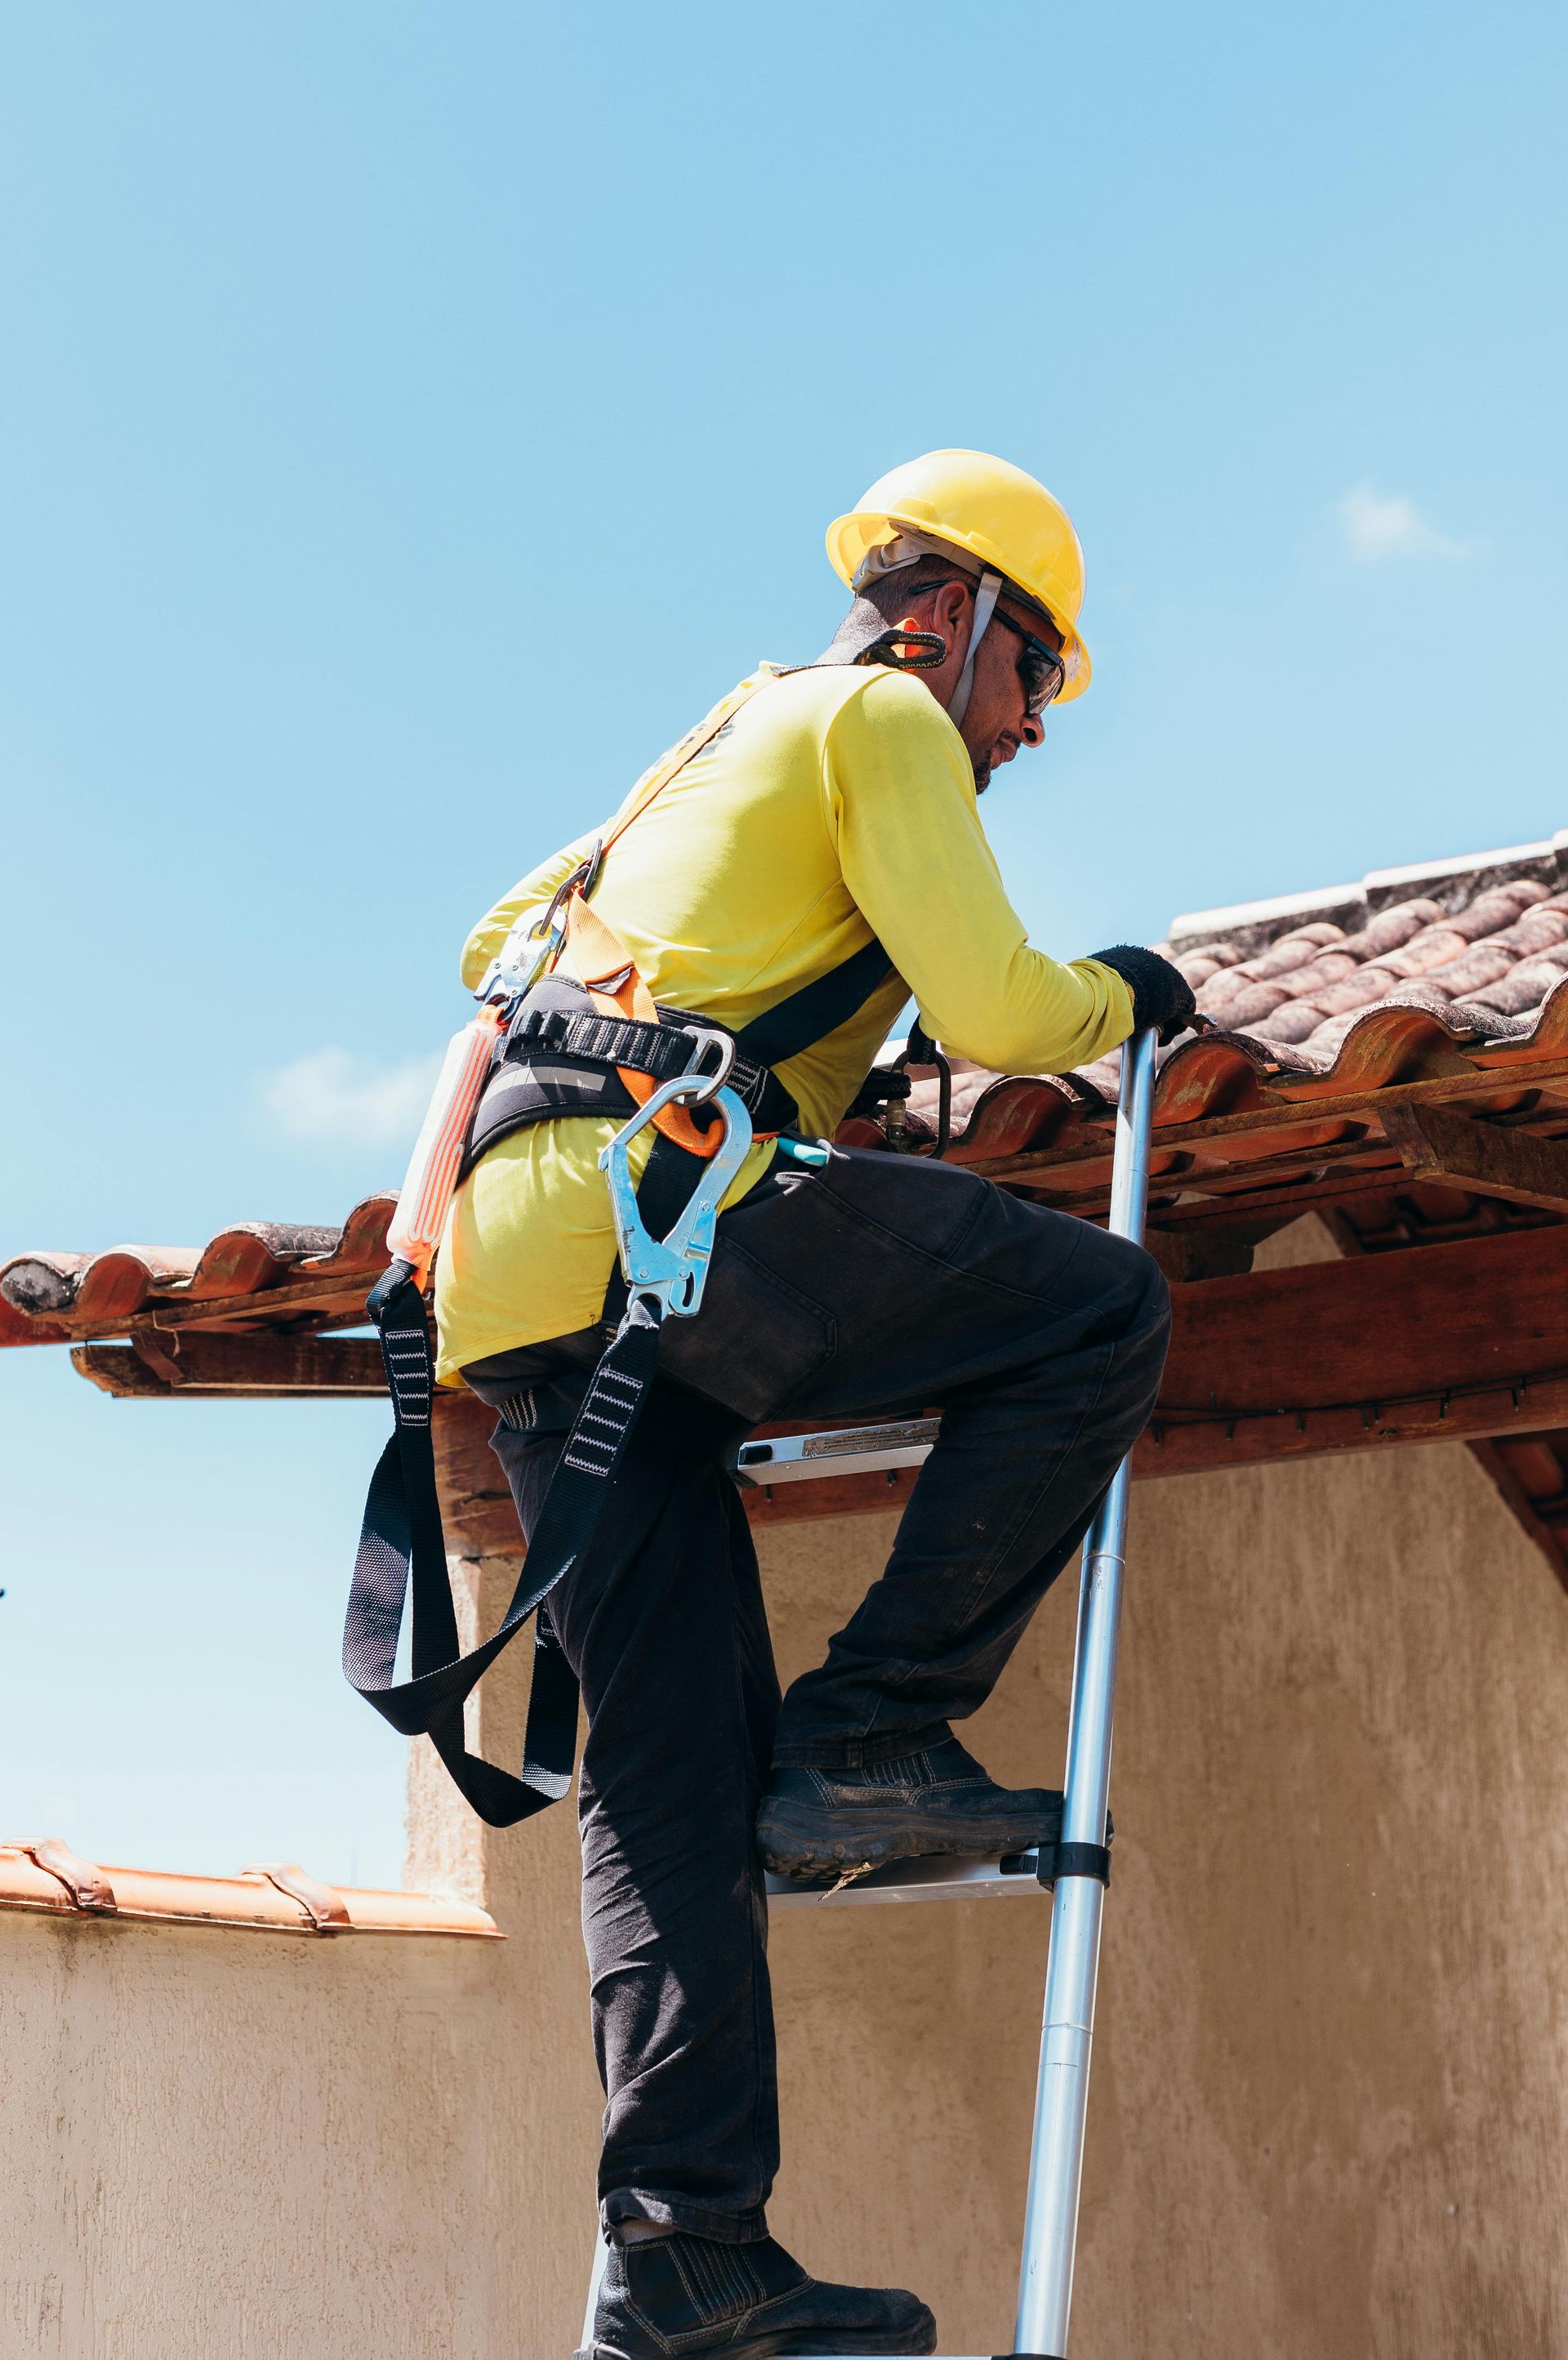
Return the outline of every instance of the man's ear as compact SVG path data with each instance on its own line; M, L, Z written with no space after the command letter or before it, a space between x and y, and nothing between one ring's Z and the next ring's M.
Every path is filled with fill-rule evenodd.
M954 580L941 585L934 604L935 627L952 642L964 613L967 599L963 585Z
M900 629L916 628L938 631L952 649L964 610L965 594L958 583L950 581L939 586L933 596L927 593L930 602L923 618L918 610L927 604L920 592L914 594L915 604L898 619Z

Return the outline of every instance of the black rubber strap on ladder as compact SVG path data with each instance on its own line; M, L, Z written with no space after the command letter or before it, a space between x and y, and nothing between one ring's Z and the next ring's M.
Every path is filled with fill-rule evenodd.
M369 1300L382 1346L397 1426L373 1476L354 1573L344 1633L343 1666L352 1686L404 1735L428 1734L464 1798L492 1826L511 1826L561 1798L569 1788L575 1758L579 1686L544 1615L539 1622L522 1768L516 1775L469 1752L463 1731L463 1700L593 1540L617 1470L657 1373L660 1323L639 1299L593 1372L545 1499L512 1601L496 1633L465 1655L461 1653L437 1489L432 1430L435 1372L422 1296L406 1265L395 1265ZM395 1680L398 1638L409 1587L412 1590L411 1677Z
M1089 1876L1108 1887L1111 1873L1111 1854L1107 1845L1059 1842L1052 1846L1040 1847L1037 1874L1039 1884L1050 1887L1064 1876Z

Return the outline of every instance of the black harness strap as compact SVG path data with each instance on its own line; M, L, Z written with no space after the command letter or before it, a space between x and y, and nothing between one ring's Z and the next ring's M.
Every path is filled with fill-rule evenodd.
M484 1153L517 1130L546 1119L577 1113L627 1120L636 1104L617 1073L624 1066L662 1080L687 1069L693 1052L692 1032L729 1032L714 1014L662 1009L659 1024L599 1013L582 985L553 975L530 990L509 1022L478 1105L466 1144L461 1175L463 1178ZM875 940L732 1034L737 1054L727 1085L740 1096L759 1131L790 1131L800 1118L794 1100L771 1068L825 1038L851 1019L894 971L885 951Z
M826 1038L852 1018L893 973L892 961L876 937L821 978L802 987L738 1031L736 1037L743 1054L765 1065L776 1065Z
M366 1304L379 1335L396 1425L372 1479L351 1587L343 1641L343 1667L351 1685L404 1735L428 1734L462 1795L487 1824L507 1827L531 1816L568 1792L575 1760L579 1687L544 1609L550 1591L593 1543L613 1482L657 1375L661 1323L644 1297L628 1306L618 1262L606 1292L604 1317L618 1323L613 1340L596 1366L545 1496L516 1590L497 1631L463 1655L446 1557L433 1449L434 1363L423 1299L409 1266L395 1262ZM736 1034L759 1095L772 1062L798 1054L847 1022L893 970L886 953L875 940L825 976L802 988ZM536 1614L535 1652L521 1772L515 1775L469 1751L463 1730L463 1702L517 1632ZM704 1168L703 1160L658 1133L637 1194L639 1216L651 1235L664 1238L681 1216ZM629 1022L603 1039L601 1055L582 1057L585 1068L614 1071ZM395 1679L399 1633L411 1589L410 1677ZM544 1106L519 1120L538 1120L548 1111L584 1110Z
M422 1297L406 1265L395 1264L371 1298L392 1393L396 1427L373 1476L354 1568L344 1633L343 1666L350 1683L403 1735L428 1734L464 1798L492 1826L511 1826L562 1797L569 1786L575 1759L578 1684L544 1617L536 1630L536 1653L521 1773L516 1776L468 1751L463 1730L463 1702L487 1669L593 1539L608 1492L657 1371L659 1321L639 1298L596 1368L549 1488L512 1600L495 1633L463 1655L446 1559L432 1443L433 1362ZM394 1677L399 1632L412 1580L411 1677L399 1683Z
M688 1025L679 1011L668 1011L668 1022L659 1023L535 1004L543 995L531 994L509 1031L501 1054L501 1063L532 1060L541 1050L602 1065L631 1067L660 1082L685 1072L691 1065L695 1031L724 1031L693 1017ZM741 1098L756 1120L766 1125L770 1095L776 1091L790 1106L763 1062L738 1053L724 1084Z

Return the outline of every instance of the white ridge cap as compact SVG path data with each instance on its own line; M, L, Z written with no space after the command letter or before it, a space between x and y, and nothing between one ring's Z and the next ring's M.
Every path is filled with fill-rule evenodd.
M1356 884L1315 890L1179 915L1171 923L1167 934L1171 943L1196 935L1221 934L1244 926L1269 923L1276 920L1310 913L1320 914L1345 906L1359 906L1366 899L1366 887Z
M1288 930L1291 923L1323 918L1345 923L1352 932L1367 914L1425 891L1449 909L1459 909L1488 884L1530 874L1562 881L1568 874L1568 828L1543 841L1375 869L1356 882L1181 914L1171 922L1167 937L1173 948L1209 938L1251 937L1254 949Z
M1498 867L1549 860L1568 836L1568 831L1563 831L1554 838L1475 854L1394 867L1369 872L1363 882L1368 894L1393 886L1411 885L1455 875L1464 876Z

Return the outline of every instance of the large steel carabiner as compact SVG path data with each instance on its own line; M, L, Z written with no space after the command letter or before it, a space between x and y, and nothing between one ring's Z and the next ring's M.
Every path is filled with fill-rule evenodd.
M622 1269L630 1302L641 1298L656 1306L658 1316L691 1317L699 1308L713 1247L719 1207L750 1151L754 1136L751 1116L739 1096L718 1082L713 1071L697 1069L660 1084L601 1152L597 1160L607 1179ZM629 1162L629 1144L666 1105L687 1101L712 1103L724 1125L724 1136L713 1155L704 1163L696 1187L669 1235L662 1240L652 1238L642 1222Z

